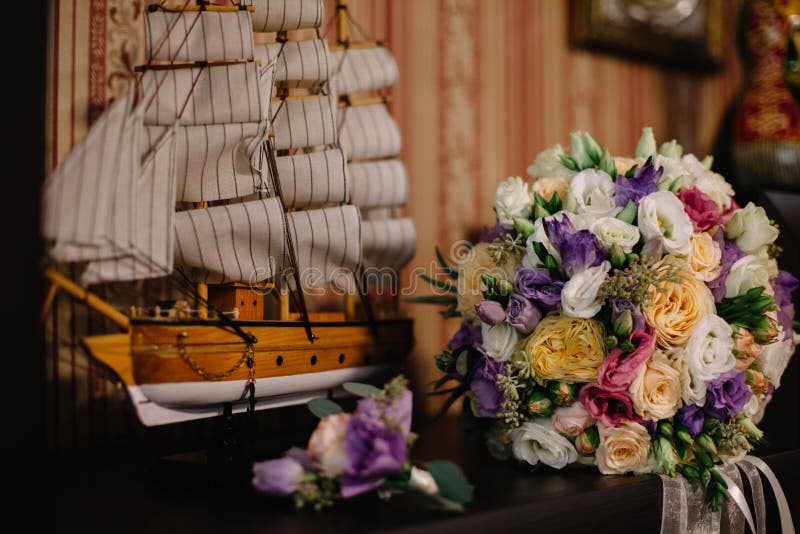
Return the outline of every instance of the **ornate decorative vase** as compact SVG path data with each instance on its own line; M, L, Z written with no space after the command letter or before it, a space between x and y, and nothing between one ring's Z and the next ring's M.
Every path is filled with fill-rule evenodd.
M794 94L792 83L797 54L793 36L800 20L800 2L767 0L745 0L740 14L739 29L739 50L744 67L744 89L734 115L732 134L733 181L738 193L746 197L763 189L800 190L800 109Z

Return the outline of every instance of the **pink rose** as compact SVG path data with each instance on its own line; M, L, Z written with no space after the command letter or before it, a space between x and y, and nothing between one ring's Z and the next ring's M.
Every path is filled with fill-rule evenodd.
M608 391L626 391L637 376L640 369L654 352L656 341L655 330L646 322L643 328L631 334L630 341L636 347L630 352L626 353L617 347L610 351L601 365L598 378L598 387Z
M570 407L559 407L555 409L552 420L554 429L560 433L569 436L577 436L585 429L593 425L595 420L581 403L576 401Z
M635 415L630 397L626 390L618 391L612 391L604 390L596 384L589 384L582 388L579 395L579 399L590 415L607 426L614 427L625 421L640 421L640 418Z
M723 220L719 212L719 209L715 202L708 197L705 193L696 188L692 188L688 189L684 188L679 191L678 196L684 206L684 210L692 221L695 231L701 232L706 231L714 226L721 224Z
M731 204L729 208L721 214L721 222L723 225L727 225L732 217L735 211L741 209L737 202L733 199L731 199Z

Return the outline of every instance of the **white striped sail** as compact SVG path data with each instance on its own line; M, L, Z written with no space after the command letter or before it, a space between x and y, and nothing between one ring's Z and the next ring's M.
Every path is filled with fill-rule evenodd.
M296 257L301 283L304 288L317 287L329 282L346 288L352 283L352 273L360 266L362 252L360 215L357 207L348 205L323 209L289 212L289 226L296 252Z
M350 177L351 202L364 209L383 207L399 207L406 203L408 195L408 178L405 166L400 160L391 159L365 162L353 162L348 165Z
M251 14L246 10L229 11L183 10L181 4L153 11L147 10L145 15L147 55L148 61L197 61L250 60L254 58Z
M284 214L279 198L265 199L178 212L175 218L175 264L193 281L214 284L233 282L254 283L273 278L281 269L285 251L285 235Z
M275 146L277 150L330 145L335 145L337 141L336 112L337 100L334 94L297 98L289 98L273 101L271 105L273 129L276 131Z
M389 219L387 220L366 220L362 222L363 264L365 268L373 268L377 269L388 268L397 271L409 262L414 255L416 244L416 233L412 219Z
M262 45L257 45L255 49L255 58L265 65L275 62L275 81L286 88L307 88L314 91L330 78L332 65L327 43L324 39L312 39L314 40L292 41Z
M135 220L131 250L108 259L90 262L82 277L82 283L86 285L104 282L134 280L166 276L173 271L173 238L171 230L175 211L175 189L174 156L175 139L174 130L170 130L160 139L155 147L147 147L147 154L142 162L141 173L136 182L135 203Z
M276 158L278 172L285 208L306 208L347 202L349 195L349 182L345 156L340 149L333 149L323 151Z
M266 32L289 31L306 28L317 28L323 23L323 0L245 0L245 4L252 5L255 9L252 18L254 32Z
M273 69L262 69L267 79L262 80L262 73L254 62L214 65L169 69L148 69L143 73L142 84L146 93L156 91L155 95L149 103L145 116L145 124L171 126L179 119L182 125L190 125L259 122L268 118L269 93L260 88L272 86L271 76Z
M76 145L44 183L42 202L42 233L45 238L55 240L56 244L49 254L57 261L85 261L108 256L111 251L130 248L131 240L133 189L140 172L138 143L141 130L141 107L131 111L135 91L131 90L112 103L96 121L83 140Z
M340 144L350 160L371 159L394 157L401 153L402 143L399 128L383 103L359 106L349 106L339 110L339 126Z
M368 48L346 48L333 51L331 57L334 63L335 85L337 93L344 95L391 87L397 83L399 76L397 63L392 55L385 46L378 45Z

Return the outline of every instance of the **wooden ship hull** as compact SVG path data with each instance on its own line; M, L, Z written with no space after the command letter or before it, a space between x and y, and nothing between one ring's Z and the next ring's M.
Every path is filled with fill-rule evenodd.
M125 384L143 424L152 426L214 416L220 413L224 404L232 402L234 412L246 411L248 404L247 387L251 372L245 361L248 347L238 335L202 320L133 320L128 333L86 337L83 342L90 354L113 370ZM374 336L370 323L359 321L311 322L316 338L312 344L307 339L303 323L288 321L236 321L232 323L257 338L252 348L256 409L274 408L306 402L315 397L325 396L344 382L364 380L396 370L413 345L413 322L409 319L376 320Z

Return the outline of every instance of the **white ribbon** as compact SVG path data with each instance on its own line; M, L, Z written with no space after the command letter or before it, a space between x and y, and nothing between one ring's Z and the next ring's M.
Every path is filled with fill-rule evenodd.
M769 466L762 459L748 455L741 461L751 464L764 474L767 480L770 484L776 499L783 534L795 534L795 531L790 509L785 495L777 478Z
M761 478L758 469L753 465L745 461L741 461L737 465L747 478L753 499L756 528L755 534L766 534L766 511L765 500Z
M687 503L686 490L683 477L671 477L668 475L660 474L663 483L663 487L661 534L665 534L682 533L687 532L688 518L688 508Z
M754 523L750 509L745 496L739 486L728 474L724 473L722 469L718 469L717 471L722 479L724 480L727 486L727 493L743 514L752 533L756 532ZM734 472L737 471L735 467L731 466Z

